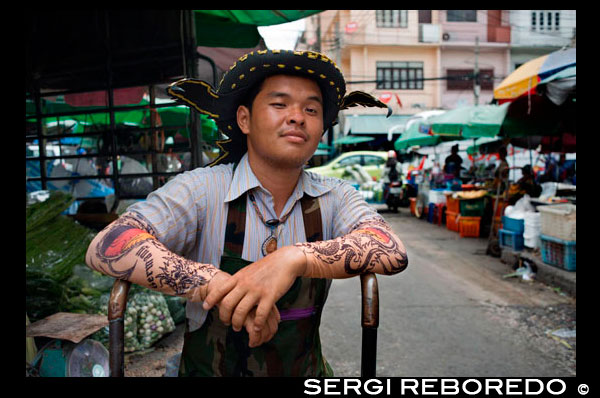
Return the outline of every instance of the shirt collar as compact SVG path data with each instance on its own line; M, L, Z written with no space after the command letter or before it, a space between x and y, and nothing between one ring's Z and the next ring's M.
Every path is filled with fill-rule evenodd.
M251 169L248 159L247 152L240 160L237 166L233 171L232 181L224 201L227 202L233 201L248 191L257 187L264 188ZM292 194L298 201L305 193L313 197L319 197L334 188L331 184L326 184L320 178L316 178L313 174L303 171L297 184Z

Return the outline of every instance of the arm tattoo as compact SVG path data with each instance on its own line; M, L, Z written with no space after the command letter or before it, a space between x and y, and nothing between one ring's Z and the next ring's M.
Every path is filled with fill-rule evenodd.
M134 213L124 213L118 221L108 226L106 233L96 247L96 257L100 260L100 264L95 264L90 260L90 267L100 272L119 279L130 280L133 273L139 263L143 264L148 288L163 290L168 287L174 295L184 295L193 288L206 284L218 270L209 264L201 264L184 258L170 251L155 238L155 230L141 217ZM135 255L135 263L130 267L120 270L115 268L114 264L133 251Z
M310 243L295 244L307 253L315 257L320 263L330 266L337 264L343 264L346 274L351 275L360 274L371 271L379 265L382 269L382 273L389 275L398 273L404 270L408 264L406 252L397 239L386 222L380 219L370 219L356 225L349 234L332 240Z

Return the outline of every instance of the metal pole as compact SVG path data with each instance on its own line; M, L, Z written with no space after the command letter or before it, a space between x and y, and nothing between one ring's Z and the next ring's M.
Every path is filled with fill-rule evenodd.
M478 63L479 49L479 37L477 36L475 40L475 54L474 77L474 104L477 106L479 103L480 84L479 81L479 67Z
M112 209L106 209L110 212L114 211L117 207L119 203L120 191L119 180L118 159L116 141L115 126L114 103L112 75L112 56L110 42L110 29L109 12L105 11L106 34L105 39L105 44L107 52L106 66L107 70L107 81L108 103L110 123L110 136L113 167L113 184L115 200Z

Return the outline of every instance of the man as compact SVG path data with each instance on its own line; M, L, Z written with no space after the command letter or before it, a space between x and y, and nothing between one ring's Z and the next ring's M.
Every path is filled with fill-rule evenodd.
M455 178L458 178L460 176L460 172L462 165L463 160L459 154L458 156L459 145L457 144L451 147L451 154L446 157L444 165L444 172L451 175Z
M507 155L507 148L503 146L498 149L499 164L494 171L494 178L493 187L496 188L500 185L500 193L504 192L507 188L509 172L510 168L508 163L506 159Z
M214 119L229 140L218 143L223 153L210 168L199 168L179 175L135 205L98 235L91 244L86 257L87 264L98 271L168 294L187 298L187 324L179 376L332 376L332 371L322 354L318 330L321 314L332 279L351 277L367 272L391 275L404 270L408 264L405 249L390 227L360 196L352 186L341 180L317 175L303 170L303 166L315 151L323 132L334 124L339 110L358 105L386 107L366 93L355 92L346 96L343 76L333 61L319 53L272 50L247 54L239 59L223 78L217 91L202 81L186 79L173 84L168 90L171 95Z

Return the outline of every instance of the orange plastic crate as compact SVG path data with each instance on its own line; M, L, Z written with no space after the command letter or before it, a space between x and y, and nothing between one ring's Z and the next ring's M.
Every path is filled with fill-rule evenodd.
M450 195L447 195L446 199L447 199L446 203L447 211L449 211L455 213L460 213L460 209L459 205L460 199L456 198L454 198Z
M469 217L461 216L458 220L460 237L479 237L480 231L480 227L481 217Z
M452 231L459 232L458 220L459 214L458 212L452 212L447 210L446 213L446 223L447 229Z

